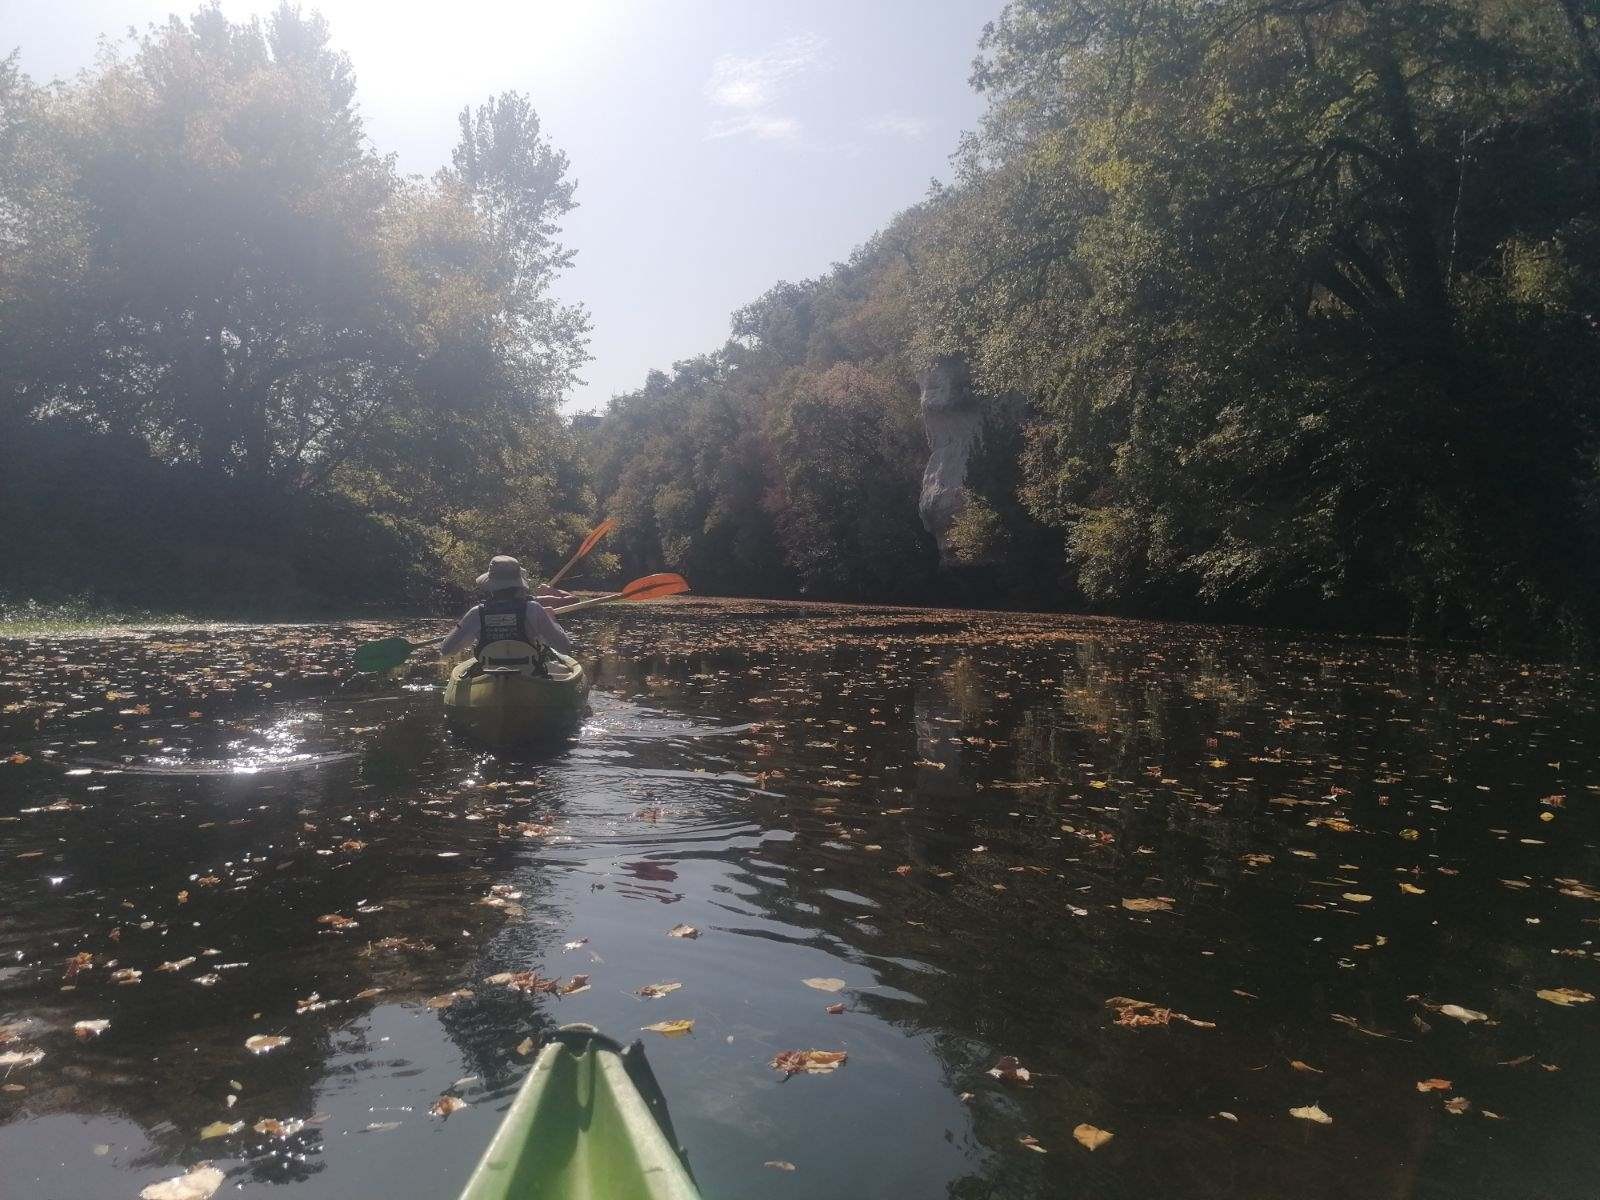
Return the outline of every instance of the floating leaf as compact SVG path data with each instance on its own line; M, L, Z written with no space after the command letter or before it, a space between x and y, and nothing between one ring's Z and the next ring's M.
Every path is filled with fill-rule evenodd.
M769 1065L774 1069L781 1070L787 1077L798 1073L821 1074L832 1073L848 1059L847 1051L828 1051L811 1049L784 1051L775 1056Z
M1164 1026L1173 1021L1189 1024L1198 1028L1215 1028L1215 1022L1198 1019L1169 1008L1129 997L1118 996L1107 999L1105 1004L1118 1012L1114 1023L1120 1026L1132 1028L1151 1026Z
M788 1161L778 1160L769 1160L763 1163L764 1167L785 1172L793 1172L797 1170L796 1165Z
M846 1012L846 1007L842 1002L826 1005L825 1010L829 1015L838 1015Z
M1471 1102L1466 1097L1455 1096L1444 1102L1444 1108L1454 1115L1460 1115L1470 1110Z
M454 1113L468 1106L468 1102L457 1097L449 1095L441 1095L430 1107L429 1111L431 1115L446 1119Z
M1109 1141L1115 1136L1112 1132L1085 1123L1081 1123L1074 1128L1073 1135L1076 1141L1092 1152Z
M465 989L457 989L447 993L431 997L425 1001L426 1006L432 1009L441 1010L450 1007L459 1000L471 999L475 995L472 991Z
M1591 1002L1596 998L1593 994L1578 989L1566 987L1551 989L1539 989L1536 994L1539 998L1561 1006L1569 1006Z
M1171 911L1174 902L1164 898L1123 898L1121 902L1122 907L1127 910L1139 912L1162 911Z
M1461 1021L1465 1023L1470 1023L1489 1020L1487 1014L1454 1004L1443 1004L1438 1010L1441 1014Z
M1023 1067L1015 1056L1004 1056L987 1073L991 1076L1004 1082L1023 1085L1030 1084L1031 1074L1027 1068Z
M254 1035L246 1039L245 1046L252 1054L263 1054L282 1046L292 1040L286 1035Z
M1300 1060L1291 1060L1290 1067L1298 1071L1310 1073L1324 1073L1322 1070Z
M836 992L843 989L846 985L845 981L841 979L828 977L813 977L801 981L807 986L819 990L830 992Z
M645 999L653 999L679 990L683 986L681 982L672 981L645 985L637 990L635 994Z
M1028 1149L1041 1154L1047 1153L1047 1151L1032 1134L1019 1136L1017 1140L1019 1144Z
M699 930L692 925L680 923L672 927L666 934L670 937L684 939L694 939L699 937Z
M208 1200L224 1182L225 1177L222 1171L208 1164L200 1164L190 1168L184 1175L142 1188L140 1195L141 1200Z
M525 1057L532 1053L537 1047L537 1044L532 1037L527 1037L515 1047L516 1053Z
M81 1040L89 1040L102 1034L109 1028L111 1023L109 1019L93 1019L75 1022L73 1028L75 1035Z
M679 1037L692 1032L695 1023L693 1019L674 1019L659 1022L642 1027L646 1031L655 1032L667 1037Z
M40 1049L9 1051L0 1053L0 1068L30 1067L35 1065L45 1057L45 1052Z
M209 1124L199 1131L199 1136L202 1140L206 1140L233 1135L241 1131L244 1127L244 1121L228 1122L219 1120Z
M261 1118L252 1127L255 1132L265 1136L285 1138L289 1137L300 1131L306 1123L304 1119L294 1118L283 1120L272 1118Z
M1333 1123L1333 1118L1326 1113L1317 1105L1313 1104L1308 1106L1293 1108L1289 1110L1290 1115L1297 1118L1321 1124L1329 1124Z

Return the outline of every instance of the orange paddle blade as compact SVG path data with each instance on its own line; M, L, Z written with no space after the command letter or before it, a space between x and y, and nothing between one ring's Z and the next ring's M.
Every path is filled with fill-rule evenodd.
M690 588L688 582L680 575L673 573L658 573L634 580L625 586L618 594L618 598L627 601L659 598L688 592Z
M583 541L575 557L580 558L588 553L601 539L615 528L616 523L615 518L607 518L590 533Z

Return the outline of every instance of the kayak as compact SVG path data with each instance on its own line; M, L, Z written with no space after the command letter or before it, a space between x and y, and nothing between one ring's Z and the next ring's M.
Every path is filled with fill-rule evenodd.
M569 730L585 709L589 683L581 663L553 651L541 670L483 668L473 659L454 667L444 693L445 712L451 724L470 736L492 745L503 745L536 739Z
M460 1200L701 1200L677 1143L664 1100L639 1042L625 1048L588 1025L568 1025L542 1049L499 1128L461 1194Z

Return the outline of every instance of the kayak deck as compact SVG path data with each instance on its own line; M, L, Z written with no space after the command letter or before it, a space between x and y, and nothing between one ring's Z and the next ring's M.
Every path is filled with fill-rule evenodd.
M542 674L519 671L481 671L471 659L455 666L443 695L447 716L453 726L485 742L498 745L530 740L566 731L583 712L588 696L588 680L581 664L571 658L552 652Z
M626 1049L588 1026L566 1026L543 1048L459 1200L699 1200L699 1193L677 1149L663 1098L638 1042Z

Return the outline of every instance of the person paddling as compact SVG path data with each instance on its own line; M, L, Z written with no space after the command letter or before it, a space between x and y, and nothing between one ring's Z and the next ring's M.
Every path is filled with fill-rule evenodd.
M468 610L456 627L437 647L439 655L449 657L471 645L474 655L485 665L514 665L512 659L520 659L534 666L543 656L540 647L548 647L566 655L574 649L571 639L545 608L543 601L554 602L567 598L567 593L548 589L535 597L526 574L517 559L504 555L493 557L488 571L478 577L477 587L488 594L489 600ZM533 655L517 655L516 645L532 648ZM485 651L493 646L494 653L486 657Z

